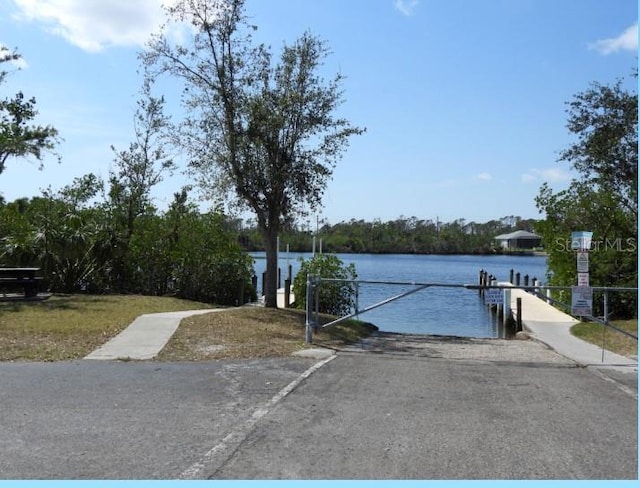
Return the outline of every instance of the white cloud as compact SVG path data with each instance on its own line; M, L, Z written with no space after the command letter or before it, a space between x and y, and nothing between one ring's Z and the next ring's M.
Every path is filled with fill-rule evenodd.
M638 49L638 22L629 27L617 37L613 38L598 40L590 44L589 48L597 51L604 55L606 55L623 50L636 52Z
M556 168L547 168L545 169L533 169L528 172L521 175L521 181L526 184L532 183L540 181L545 181L551 183L558 183L570 181L571 176L567 171Z
M16 20L31 21L41 23L47 31L65 38L70 43L90 52L98 52L110 46L142 46L148 40L150 33L156 31L165 18L159 0L101 0L97 1L79 0L13 0L20 12L16 15Z
M475 181L476 180L485 181L491 181L493 178L491 174L487 172L483 172L474 176Z
M419 0L394 0L394 7L404 15L407 16L411 16L416 7L420 4Z

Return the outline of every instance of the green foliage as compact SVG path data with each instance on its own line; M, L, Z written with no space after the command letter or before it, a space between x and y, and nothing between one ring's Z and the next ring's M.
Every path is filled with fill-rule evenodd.
M48 289L55 292L132 293L151 295L168 295L227 305L240 304L242 292L246 301L255 300L255 291L251 286L252 260L240 249L234 234L228 231L225 216L218 211L201 214L194 205L187 203L187 191L178 194L170 209L162 214L149 210L138 218L125 254L118 247L118 225L109 206L93 202L101 187L101 181L90 175L57 192L47 191L40 197L19 200L0 206L0 266L34 266L42 268ZM114 262L122 267L116 269Z
M163 113L165 99L151 96L151 85L147 82L143 87L141 99L137 101L138 106L134 118L134 139L127 150L119 151L112 147L116 156L109 179L109 187L106 209L110 215L109 241L113 251L111 258L111 280L116 282L115 287L124 291L132 284L131 268L128 263L131 259L131 242L141 219L147 215L153 215L155 211L151 202L151 189L162 181L164 172L174 170L174 164L167 152L162 134L170 125L169 120Z
M317 254L311 258L307 260L301 258L301 268L294 279L293 290L297 307L304 309L306 305L307 274L316 277L343 280L355 280L357 276L355 266L352 262L347 266L336 256L332 254ZM355 306L355 290L354 283L344 282L322 282L319 288L319 312L338 316L349 314Z
M570 286L576 284L576 257L569 244L571 232L584 230L593 232L593 242L590 257L590 285L597 286L637 287L637 150L637 93L624 92L619 81L612 88L595 84L587 92L579 93L569 105L569 129L577 138L575 143L561 154L560 161L569 161L581 176L566 189L555 194L545 182L536 199L536 205L547 217L536 225L536 231L542 236L545 249L548 253L549 285ZM610 293L610 307L615 317L637 317L637 294ZM565 303L570 302L569 292L562 292L556 297ZM601 300L594 300L595 314L602 314Z
M459 219L452 222L444 222L401 217L393 221L384 222L377 220L370 222L354 219L332 225L324 223L318 227L317 246L322 238L323 250L333 253L392 253L415 254L493 254L505 251L493 241L497 235L519 230L533 230L535 221L514 216L506 216L502 218L481 223ZM289 245L292 252L303 252L311 250L312 233L307 226L301 228L287 227L281 234L281 242ZM249 250L263 250L258 229L250 221L245 228L236 227L244 247Z
M11 157L17 158L31 156L41 162L44 152L52 152L58 142L58 131L51 126L33 125L29 123L39 114L35 108L36 98L25 98L23 92L19 92L11 98L0 99L0 174L4 171L7 160ZM0 64L20 60L20 55L16 53L11 53L5 46L0 46ZM4 82L8 72L0 70L0 85Z
M191 167L199 176L206 191L213 189L232 196L235 204L254 212L267 255L265 301L267 307L275 307L277 277L276 244L282 223L319 206L325 189L334 168L347 146L350 137L364 131L335 115L343 99L340 73L327 82L320 75L324 60L329 54L327 43L307 32L293 43L284 46L277 61L268 46L254 42L250 34L257 28L249 24L243 0L179 0L167 9L169 23L189 21L194 28L182 44L176 45L164 32L153 38L142 57L148 80L167 73L184 83L183 100L187 115L174 139L191 158Z
M195 205L186 203L186 192L177 193L169 211L161 218L155 216L144 219L131 244L133 266L135 270L133 282L155 295L172 294L180 297L215 303L235 305L240 303L243 292L245 302L257 299L251 283L252 271L252 259L240 249L234 235L226 230L225 216L220 212L199 213Z

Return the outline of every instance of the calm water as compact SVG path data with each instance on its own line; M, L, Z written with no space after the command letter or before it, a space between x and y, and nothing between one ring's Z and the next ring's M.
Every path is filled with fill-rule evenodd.
M430 287L364 314L360 318L374 324L384 331L410 333L465 336L470 337L496 337L498 333L496 320L482 303L476 291L459 288ZM477 284L479 269L485 269L500 280L507 281L511 269L544 282L546 270L546 258L542 256L460 256L404 255L339 254L338 257L346 264L354 262L359 280L418 282L428 283ZM400 285L360 284L359 304L361 309L412 288ZM299 268L298 257L309 258L311 254L290 254L288 260L285 252L280 254L280 264L284 278L288 264L292 265L294 277ZM265 259L255 259L256 274L260 277L266 266ZM265 254L253 253L256 258Z

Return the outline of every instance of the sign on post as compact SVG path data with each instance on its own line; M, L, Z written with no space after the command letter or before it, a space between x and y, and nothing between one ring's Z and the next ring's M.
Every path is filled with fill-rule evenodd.
M571 314L579 316L592 316L593 306L592 308L593 296L593 291L591 287L585 286L580 286L576 287L572 287L572 299Z
M579 272L578 275L578 287L589 287L589 273L587 272Z
M589 253L586 251L578 251L577 254L577 273L589 273Z
M504 293L502 289L495 288L491 288L484 291L484 298L485 304L492 305L503 305L504 299Z
M571 246L572 250L581 251L588 251L591 246L592 237L593 233L584 231L571 232Z

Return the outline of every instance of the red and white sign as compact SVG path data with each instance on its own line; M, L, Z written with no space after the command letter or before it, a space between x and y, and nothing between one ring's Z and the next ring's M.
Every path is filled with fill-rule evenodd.
M589 285L589 273L587 272L581 272L579 273L578 274L578 287L588 287Z

